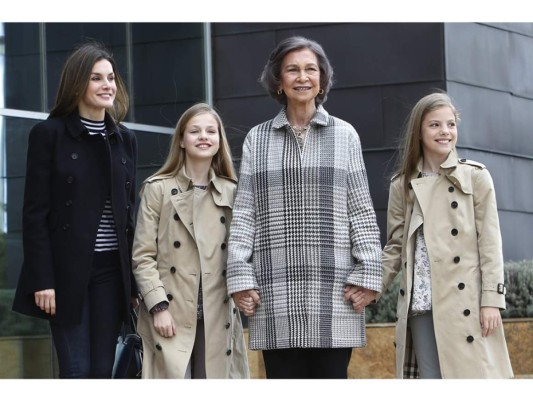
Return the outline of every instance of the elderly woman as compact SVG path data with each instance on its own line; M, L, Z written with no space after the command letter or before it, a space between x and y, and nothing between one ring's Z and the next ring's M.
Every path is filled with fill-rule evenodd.
M229 292L239 307L249 319L249 348L263 351L267 378L346 378L352 348L366 345L364 306L374 299L382 284L381 248L378 228L368 186L359 137L352 125L328 114L323 106L332 83L333 71L322 47L314 41L301 37L291 37L281 42L273 51L262 73L261 81L269 94L284 106L276 117L253 128L244 141L239 182L230 232L227 279Z

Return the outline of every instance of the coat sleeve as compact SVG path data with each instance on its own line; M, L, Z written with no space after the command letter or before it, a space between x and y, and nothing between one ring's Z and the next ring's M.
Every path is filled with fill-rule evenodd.
M24 260L22 275L28 277L25 281L25 290L30 293L46 289L55 289L54 269L50 233L55 227L57 213L52 208L52 182L55 153L55 134L43 124L37 124L30 132L29 136L27 156L27 165L23 209L23 238Z
M401 269L401 258L404 238L405 216L405 211L406 207L402 184L401 183L403 178L398 178L390 184L387 212L387 242L382 252L383 264L383 285L382 294L387 288Z
M348 153L348 173L347 186L348 216L350 228L350 238L354 263L353 268L344 283L363 287L380 292L382 287L382 266L380 234L372 201L369 190L367 176L361 149L360 140L354 129L351 144Z
M481 306L497 307L501 309L505 309L505 295L502 293L498 293L498 285L504 283L504 269L502 244L495 192L492 179L488 169L473 169L474 193L474 208L476 228L478 235L478 248L480 260L482 287Z
M158 247L157 242L159 225L163 196L162 185L157 181L152 183L149 182L145 183L137 216L137 222L133 244L132 259L132 268L138 289L148 310L157 304L163 301L167 301L166 292L158 271L157 258Z
M243 147L239 179L235 201L233 208L233 216L230 228L230 234L228 248L227 282L228 290L228 294L251 289L259 289L256 278L252 258L255 233L255 219L256 215L255 204L255 196L253 184L252 169L252 147L250 141L250 135L247 135Z

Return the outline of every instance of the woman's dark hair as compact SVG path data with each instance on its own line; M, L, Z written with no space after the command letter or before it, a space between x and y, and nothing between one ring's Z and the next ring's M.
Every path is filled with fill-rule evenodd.
M127 113L129 105L129 97L127 93L125 85L119 73L113 57L111 53L103 44L96 42L89 42L79 46L68 58L65 63L61 76L55 104L49 115L51 117L62 117L71 113L77 108L80 101L84 96L90 80L92 70L95 63L104 59L110 62L112 66L117 88L113 108L105 111L110 113L116 123L122 122Z
M316 55L320 72L320 86L321 92L316 96L315 101L316 105L324 103L327 99L328 93L333 83L333 69L321 45L315 41L299 36L295 36L282 40L272 52L264 68L259 81L265 88L271 97L285 105L287 104L287 98L285 92L277 93L281 84L281 69L284 57L291 52L305 49L309 49Z

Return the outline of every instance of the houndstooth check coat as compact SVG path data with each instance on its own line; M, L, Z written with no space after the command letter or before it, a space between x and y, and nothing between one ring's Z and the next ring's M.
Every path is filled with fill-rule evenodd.
M249 289L258 289L262 301L257 307L255 315L249 318L249 349L364 347L366 342L364 313L357 314L350 303L344 303L343 290L346 284L358 285L377 291L381 291L382 279L381 247L378 227L369 190L358 134L350 124L329 115L321 105L311 122L304 147L301 150L289 126L285 108L273 119L252 128L244 142L239 181L229 239L227 281L229 294Z

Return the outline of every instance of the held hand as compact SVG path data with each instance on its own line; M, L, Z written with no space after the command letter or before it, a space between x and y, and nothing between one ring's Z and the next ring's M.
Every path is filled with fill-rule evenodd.
M40 291L34 293L35 303L39 308L52 316L56 315L56 310L55 289L48 289Z
M168 338L174 336L176 333L176 327L172 317L168 310L164 310L153 314L153 319L154 327L158 334L164 337Z
M135 309L139 306L139 299L137 297L133 296L131 296L130 301L131 306L134 310Z
M240 310L243 311L244 315L248 317L254 315L256 306L260 303L260 299L259 292L254 289L249 290L245 290L240 292L233 293L232 297L235 303Z
M496 328L498 328L502 323L500 311L497 307L481 307L480 317L480 321L482 330L482 336L486 337L492 334Z
M352 301L352 306L357 313L362 313L365 307L369 304L376 299L377 292L369 289L357 286L351 285L347 285L344 289L344 301Z

